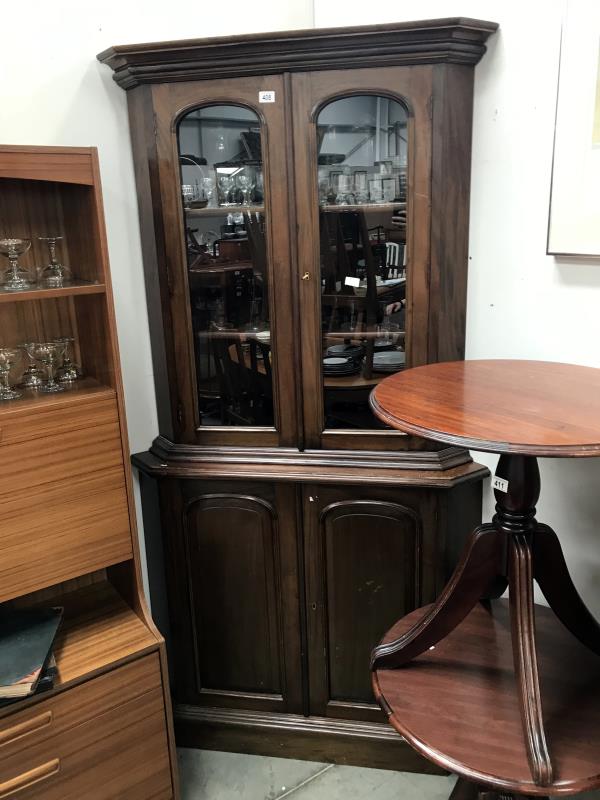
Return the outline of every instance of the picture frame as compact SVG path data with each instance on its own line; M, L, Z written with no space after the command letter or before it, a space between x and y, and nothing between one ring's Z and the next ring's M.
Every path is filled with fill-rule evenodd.
M568 0L563 27L557 100L547 245L547 254L557 256L583 256L600 257L600 128L600 4L595 0Z

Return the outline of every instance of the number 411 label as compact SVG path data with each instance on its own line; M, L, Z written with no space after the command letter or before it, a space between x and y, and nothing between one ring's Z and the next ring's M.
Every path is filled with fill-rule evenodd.
M492 480L492 487L502 492L507 493L508 491L509 484L508 480L503 479L495 475Z
M259 103L275 103L275 91L268 90L259 91Z

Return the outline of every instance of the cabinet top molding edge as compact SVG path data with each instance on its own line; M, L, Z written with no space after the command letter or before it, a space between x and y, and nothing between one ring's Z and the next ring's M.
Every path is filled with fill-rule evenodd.
M234 36L112 46L98 55L98 60L113 68L113 79L125 90L144 84L269 74L290 71L306 71L438 63L477 64L485 52L485 40L499 28L497 23L467 18L449 18L365 26L309 29Z

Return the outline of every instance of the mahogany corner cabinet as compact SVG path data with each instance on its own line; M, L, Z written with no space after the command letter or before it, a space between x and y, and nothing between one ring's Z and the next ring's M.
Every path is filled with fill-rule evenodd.
M474 463L466 450L400 434L377 420L368 407L369 392L389 373L464 356L471 136L474 68L497 24L469 19L446 19L363 27L310 30L112 47L99 56L128 94L160 429L148 452L133 457L141 477L153 610L170 648L176 734L182 745L407 769L431 770L387 724L372 695L369 668L370 650L397 618L437 597L463 543L458 535L480 523L483 467Z

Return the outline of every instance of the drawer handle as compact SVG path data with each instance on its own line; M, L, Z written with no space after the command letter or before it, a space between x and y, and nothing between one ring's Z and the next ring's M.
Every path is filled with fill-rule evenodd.
M52 721L52 712L48 711L11 727L0 731L0 746L7 744L21 737L37 731L49 725Z
M0 800L4 798L9 798L15 795L16 793L52 776L58 772L60 767L60 762L58 758L37 767L7 781L0 784Z

